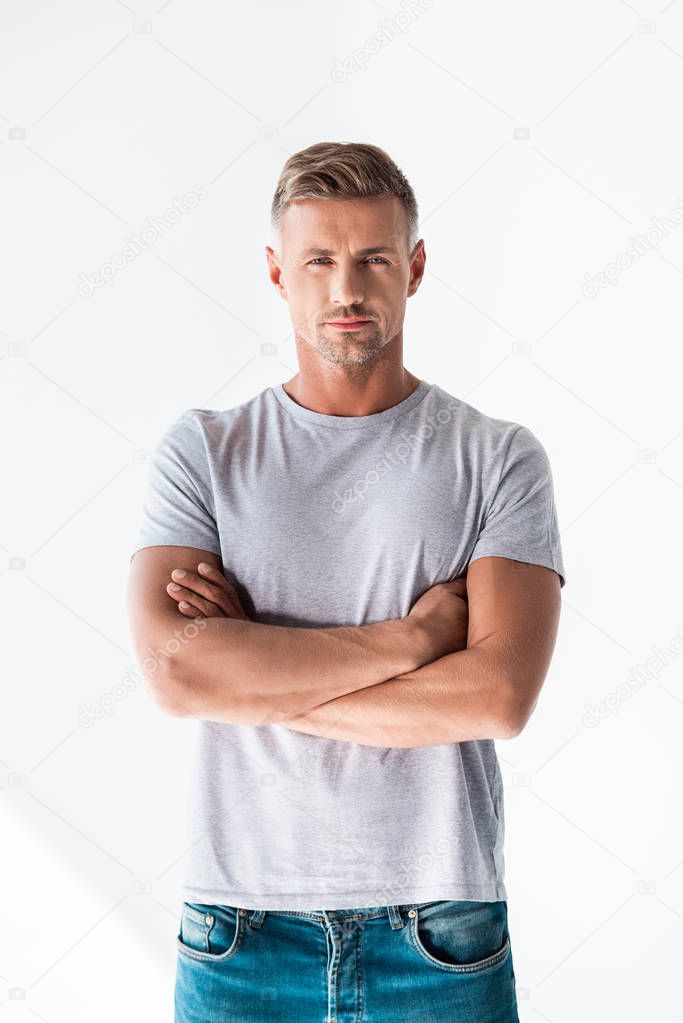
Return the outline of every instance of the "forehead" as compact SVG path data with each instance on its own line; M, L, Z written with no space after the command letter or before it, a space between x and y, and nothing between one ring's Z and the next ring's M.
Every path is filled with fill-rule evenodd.
M404 244L407 231L407 214L399 198L393 195L379 198L319 199L298 200L292 203L284 213L281 222L283 239L296 250L315 245L328 248L343 247L361 248L367 245L380 245L399 247Z

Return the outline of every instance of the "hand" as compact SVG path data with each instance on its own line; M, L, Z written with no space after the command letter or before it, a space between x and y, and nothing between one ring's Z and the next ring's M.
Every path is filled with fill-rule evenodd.
M416 601L406 619L414 621L427 641L427 649L430 654L427 663L466 648L468 628L468 611L466 577L462 576L452 581L437 584L430 588Z
M171 572L172 582L167 585L167 594L179 602L179 611L190 618L205 617L221 617L250 620L244 611L235 589L219 569L201 561L198 566L197 573L176 568Z

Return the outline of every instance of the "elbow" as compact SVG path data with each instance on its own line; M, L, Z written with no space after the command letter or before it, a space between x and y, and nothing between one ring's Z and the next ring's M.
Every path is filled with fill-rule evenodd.
M490 737L497 740L504 740L514 738L521 733L522 727L516 718L500 715L490 725L488 731Z
M198 676L196 665L189 664L180 650L177 655L167 658L165 666L152 685L153 699L162 712L177 717L190 717L224 723L255 726L274 722L268 714L264 715L262 708L258 707L252 694L247 690L243 691L233 683L227 673L218 686L210 683Z
M147 676L146 688L155 706L164 714L174 717L195 717L195 711L191 703L191 695L178 673L176 663L170 658L164 669L158 668L154 674Z
M520 723L518 719L514 718L505 718L504 720L495 722L493 738L498 739L512 739L518 736L523 729L524 725Z
M504 696L500 699L496 708L496 713L490 727L493 739L511 739L519 736L526 726L533 709L528 707L520 698L518 685L510 684L506 688Z
M508 685L506 697L501 703L501 710L498 720L495 724L498 733L493 737L503 739L511 739L519 736L526 727L536 706L538 696L530 703L528 694L525 699L523 694L524 690L517 680ZM540 689L540 684L536 689Z

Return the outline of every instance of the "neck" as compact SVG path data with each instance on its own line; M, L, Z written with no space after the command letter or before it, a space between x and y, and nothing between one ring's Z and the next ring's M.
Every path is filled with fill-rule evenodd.
M348 367L338 367L339 372L316 374L304 373L302 369L295 377L282 385L288 396L301 406L323 414L341 416L365 416L386 410L407 398L420 383L420 379L408 371L402 365L391 372L373 373L353 376L347 373Z

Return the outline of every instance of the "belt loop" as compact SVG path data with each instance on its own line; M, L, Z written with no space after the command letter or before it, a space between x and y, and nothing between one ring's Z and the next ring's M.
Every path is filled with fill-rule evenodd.
M252 914L249 920L250 926L257 929L261 927L267 911L261 910L255 910Z
M404 922L402 918L399 905L391 905L387 907L388 915L392 929L399 929L404 926Z

